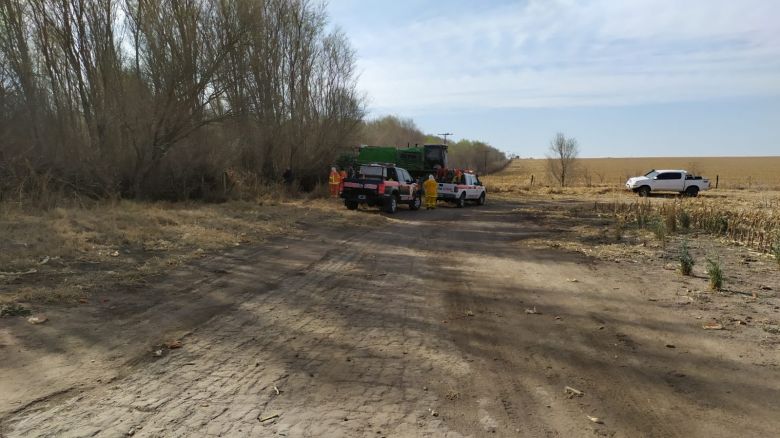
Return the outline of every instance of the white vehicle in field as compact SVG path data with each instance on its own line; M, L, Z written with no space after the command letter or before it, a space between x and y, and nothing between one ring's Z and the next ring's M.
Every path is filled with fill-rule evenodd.
M468 172L462 174L458 183L439 182L438 188L437 199L456 203L457 207L461 208L465 206L466 201L474 201L479 205L484 205L486 201L486 191L484 187L476 174Z
M652 192L675 192L689 196L696 197L700 191L708 190L710 186L709 180L705 179L700 176L695 176L684 170L652 170L643 176L629 178L626 183L626 188L642 196L647 196Z

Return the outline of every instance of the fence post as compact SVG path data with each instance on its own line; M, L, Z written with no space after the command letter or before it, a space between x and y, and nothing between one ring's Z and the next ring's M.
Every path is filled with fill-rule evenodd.
M534 181L534 176L532 173L530 181L530 186L533 187Z
M719 183L719 175L716 175L716 183L715 187L717 190Z

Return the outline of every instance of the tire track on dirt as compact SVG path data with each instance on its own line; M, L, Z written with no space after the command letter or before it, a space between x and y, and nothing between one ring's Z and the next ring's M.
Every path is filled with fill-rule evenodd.
M511 205L494 204L480 209L440 209L406 217L402 211L380 228L352 233L325 233L322 253L308 265L264 264L260 255L241 258L212 286L232 289L230 305L186 336L183 348L157 360L144 359L113 383L43 401L16 414L4 425L7 436L117 436L132 430L137 436L461 436L585 436L700 436L769 435L778 421L770 415L777 391L775 372L722 356L735 346L725 336L702 343L701 327L655 302L664 296L673 301L674 284L662 282L669 273L608 263L561 250L530 248L522 240L557 231L522 221ZM583 397L565 395L565 385L583 390ZM290 253L303 250L306 241L289 246ZM592 423L587 416L600 416L604 424ZM673 339L678 348L665 347Z
M43 403L18 413L4 424L9 436L114 436L132 431L136 436L172 436L288 433L305 436L363 436L368 428L396 433L442 434L440 420L426 421L425 408L434 404L435 397L418 388L409 388L425 371L434 368L411 365L429 355L420 313L423 308L413 295L402 292L419 288L414 259L376 277L376 270L386 267L370 247L352 238L336 242L335 248L306 269L283 277L278 288L267 292L251 290L251 275L236 281L230 274L223 277L226 282L237 281L247 290L233 311L219 314L185 338L185 347L157 360L141 364L107 388L99 387L58 403ZM375 245L388 245L401 256L414 254L400 245L392 231L371 242ZM231 272L256 269L250 259ZM385 291L389 291L395 302L386 302ZM273 412L280 417L261 422ZM368 277L367 285L357 281Z

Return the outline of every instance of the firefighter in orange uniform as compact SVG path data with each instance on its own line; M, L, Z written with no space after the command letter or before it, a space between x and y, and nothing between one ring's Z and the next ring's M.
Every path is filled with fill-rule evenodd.
M429 175L428 179L423 183L424 192L425 198L425 203L426 209L433 209L436 207L437 197L438 184L433 175Z
M462 173L460 169L457 169L455 172L452 182L454 184L461 184L461 179Z
M347 178L347 174L346 170L342 169L339 173L340 179L339 190L339 194L343 191L343 187L345 179Z
M329 185L330 193L331 197L338 197L339 193L339 189L341 182L341 178L335 167L332 167L329 178Z

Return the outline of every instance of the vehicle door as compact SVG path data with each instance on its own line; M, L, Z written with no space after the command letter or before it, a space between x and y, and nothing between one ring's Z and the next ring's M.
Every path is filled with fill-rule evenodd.
M396 169L398 174L400 187L399 188L400 195L402 200L412 200L414 195L413 190L413 185L414 181L408 172L404 169Z
M393 168L386 168L385 188L385 193L390 193L391 187L397 188L400 186L397 171L397 169Z
M469 174L465 174L466 196L467 199L476 199L474 183L473 179L473 175Z
M665 191L682 191L682 177L681 173L677 172L661 172L656 177L654 190Z
M474 184L474 199L479 199L480 195L482 195L482 183L477 176L478 175L472 175L472 180Z

